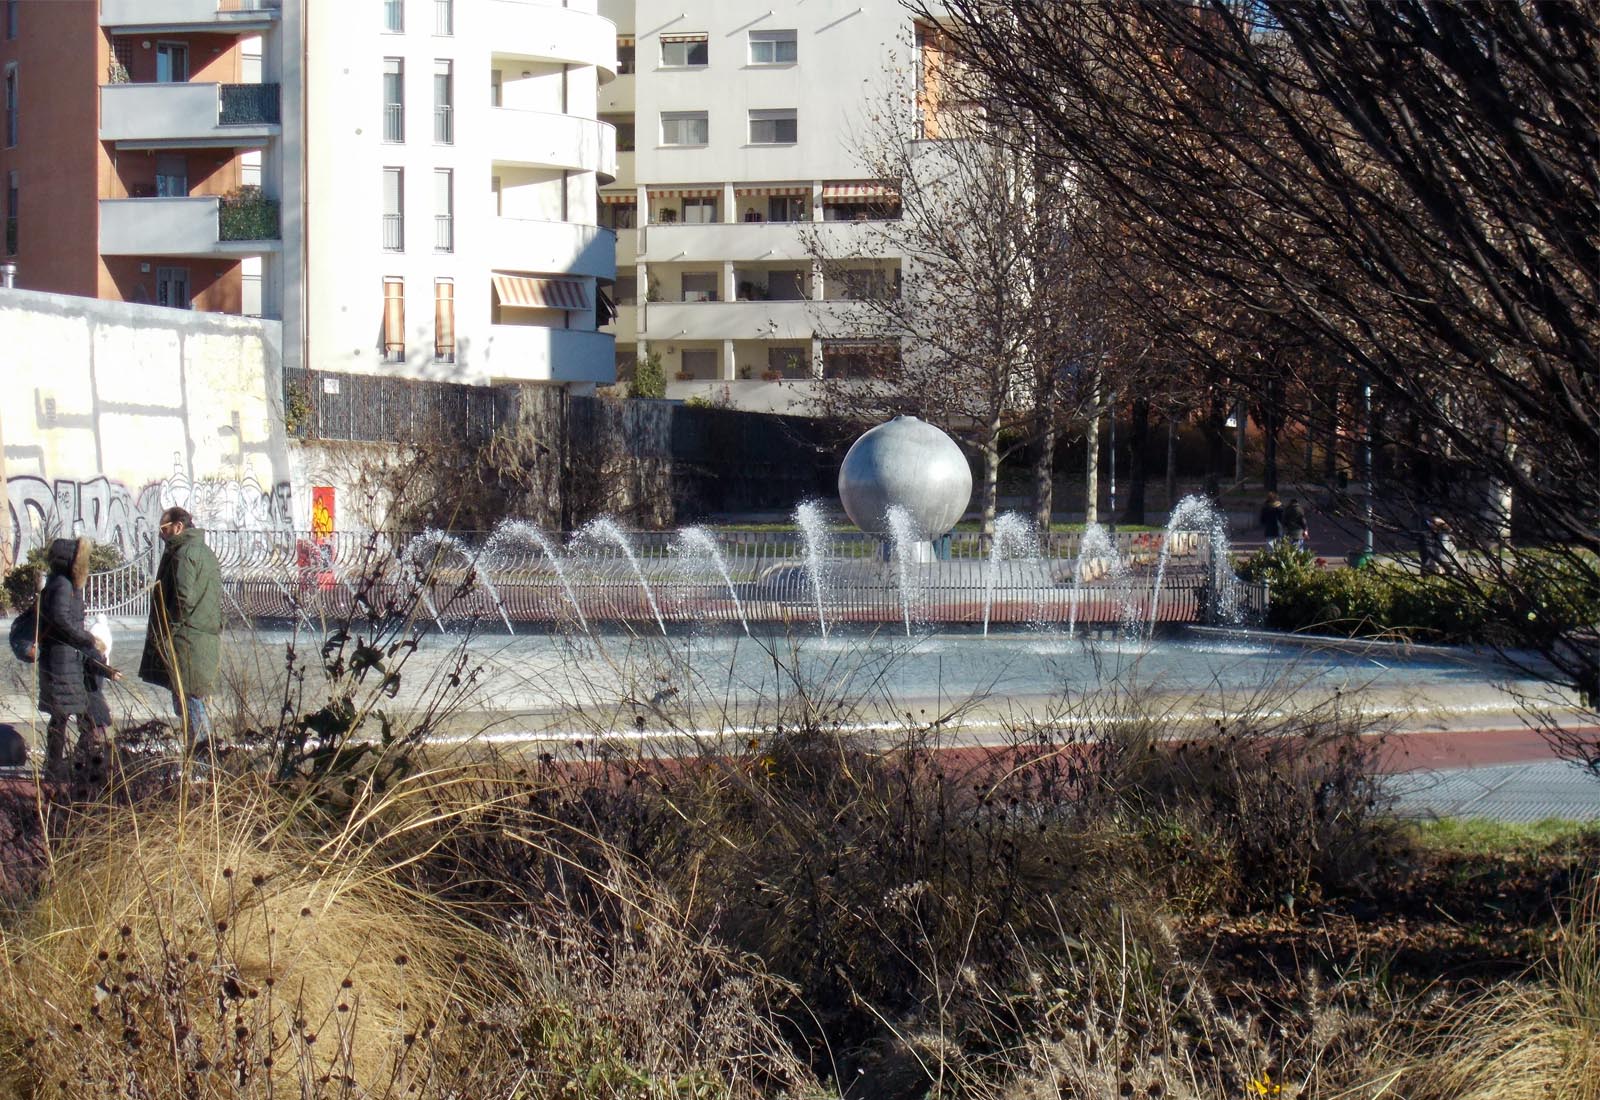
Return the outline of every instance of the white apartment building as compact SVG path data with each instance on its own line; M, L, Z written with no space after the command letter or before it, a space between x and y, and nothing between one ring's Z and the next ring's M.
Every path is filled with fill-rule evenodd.
M620 369L651 350L662 354L670 397L724 399L744 408L783 410L804 402L812 379L851 367L861 348L831 336L848 330L849 286L836 278L830 286L806 249L803 229L829 235L828 256L847 255L862 222L898 217L898 197L880 181L863 179L854 141L867 112L907 100L915 76L911 19L894 0L765 0L759 6L720 0L601 0L600 10L618 26L619 77L600 89L600 116L620 134L617 179L600 187L600 223L618 229L616 351ZM862 250L862 272L898 280L901 257Z
M598 324L607 319L615 264L615 233L596 224L597 190L617 177L616 130L598 118L598 91L617 75L617 30L596 12L596 0L284 0L303 8L305 127L305 252L299 292L305 319L301 356L314 368L465 382L536 381L591 386L614 378L614 340Z

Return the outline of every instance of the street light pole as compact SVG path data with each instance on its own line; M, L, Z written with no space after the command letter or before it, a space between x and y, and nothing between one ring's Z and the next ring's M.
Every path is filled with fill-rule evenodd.
M1364 378L1363 389L1363 399L1365 424L1363 461L1365 469L1365 541L1364 548L1366 556L1369 560L1374 552L1373 509L1374 491L1372 391L1370 380Z
M1116 444L1116 410L1117 392L1112 390L1108 407L1110 423L1109 434L1109 447L1110 451L1108 472L1109 492L1109 515L1108 530L1115 533L1117 519Z

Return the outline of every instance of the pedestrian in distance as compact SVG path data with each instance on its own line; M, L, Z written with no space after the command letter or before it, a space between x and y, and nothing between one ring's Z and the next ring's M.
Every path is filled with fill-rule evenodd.
M1309 534L1305 513L1298 499L1291 499L1288 505L1282 511L1282 537L1293 543L1296 550L1305 549L1305 542Z
M1447 562L1454 560L1455 548L1452 530L1448 522L1442 517L1436 515L1431 517L1428 526L1423 535L1423 548L1421 565L1423 573L1436 574L1443 573Z
M205 700L215 692L220 668L221 580L219 563L189 513L181 508L168 508L161 517L159 533L166 545L157 572L143 652L139 669L140 679L171 692L175 714L179 717L185 750L191 751L211 735Z
M86 749L93 736L94 723L90 715L88 660L104 668L103 645L86 627L82 588L88 577L91 539L54 539L47 555L49 575L36 603L36 657L38 668L38 706L47 716L44 773L50 779L66 777L66 732L71 717L78 716L80 728L79 749Z
M1282 535L1282 527L1284 507L1276 493L1269 491L1260 511L1259 518L1262 533L1269 547L1275 545Z

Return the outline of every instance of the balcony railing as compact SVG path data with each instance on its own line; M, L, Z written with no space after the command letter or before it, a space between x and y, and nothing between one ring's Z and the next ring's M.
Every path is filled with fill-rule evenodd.
M434 248L436 252L453 252L453 215L435 215L435 243Z
M439 144L453 144L453 106L446 104L439 104L434 107L434 143Z
M383 219L383 249L387 251L404 251L404 219L402 214L384 214Z
M219 126L274 124L280 123L280 85L276 83L261 84L225 84L220 86Z
M276 240L280 238L280 205L278 201L264 197L253 187L240 188L240 193L221 198L218 212L219 241L231 241Z
M404 139L404 104L390 103L385 105L384 112L384 141L390 143L402 143Z

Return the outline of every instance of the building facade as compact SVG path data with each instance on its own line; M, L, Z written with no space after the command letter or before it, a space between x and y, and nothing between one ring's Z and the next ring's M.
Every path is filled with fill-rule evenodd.
M596 225L596 191L616 177L615 132L597 118L599 87L615 77L617 32L589 0L89 0L45 4L0 0L0 64L6 108L0 155L6 231L3 250L21 288L282 319L285 365L467 382L532 381L588 385L613 378L613 340L598 327L609 318L615 234Z
M891 182L863 178L857 141L869 112L915 100L919 40L907 14L895 3L860 4L843 0L771 0L759 8L709 0L601 0L601 11L617 25L620 76L601 90L600 114L619 134L618 177L600 190L600 222L618 230L616 352L621 374L641 355L660 354L671 397L700 397L758 409L790 409L805 404L811 382L829 373L849 371L861 349L847 338L852 290L859 282L899 281L902 258L874 244L829 280L812 258L817 239L828 257L850 256L854 240L881 242L884 235L861 233L862 224L898 218L898 197Z

